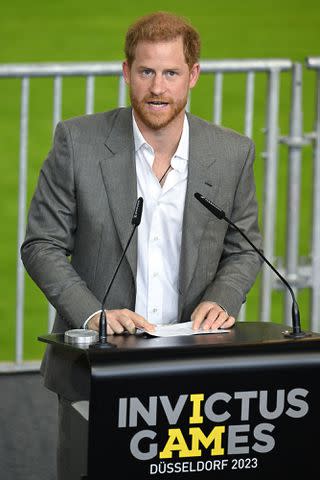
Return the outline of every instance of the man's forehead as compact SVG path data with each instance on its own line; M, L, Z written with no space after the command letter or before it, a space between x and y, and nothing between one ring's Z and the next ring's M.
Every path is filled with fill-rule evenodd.
M135 51L134 59L139 63L145 61L145 60L154 62L161 61L169 61L173 60L173 62L186 63L183 45L181 37L172 40L162 41L156 41L152 42L148 41L140 41L137 45Z
M146 40L140 40L137 44L135 50L145 50L164 49L169 50L167 49L172 49L172 48L180 50L180 48L183 52L183 40L181 36L172 39L164 40L156 40L152 41Z

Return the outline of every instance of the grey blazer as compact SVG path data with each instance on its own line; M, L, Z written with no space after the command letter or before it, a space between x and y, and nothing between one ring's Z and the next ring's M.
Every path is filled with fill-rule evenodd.
M120 108L112 111L79 117L59 123L56 129L53 147L43 165L29 211L26 237L21 249L22 260L28 273L58 312L52 331L61 333L68 329L81 327L88 316L99 309L104 293L131 232L131 220L137 197L137 189L131 108ZM188 321L193 310L201 300L211 300L223 305L231 315L236 316L261 267L260 258L243 238L223 221L219 221L194 198L194 193L199 192L221 207L226 213L249 237L257 247L261 249L261 237L258 226L258 213L253 169L254 145L250 139L231 130L216 126L189 114L190 140L187 189L184 212L179 281L179 308L178 321ZM87 385L76 367L67 369L53 348L48 347L42 365L46 386L72 400L82 398L88 393ZM135 283L137 264L137 236L135 235L107 300L107 309L126 308L135 309Z

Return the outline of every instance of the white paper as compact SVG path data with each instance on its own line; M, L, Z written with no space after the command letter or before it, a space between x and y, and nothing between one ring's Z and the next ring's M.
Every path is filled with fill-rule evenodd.
M152 336L163 337L168 337L181 336L203 334L213 334L226 333L231 330L226 329L202 330L204 329L192 330L192 321L189 322L185 322L173 324L163 325L157 325L155 330L153 331L140 330Z

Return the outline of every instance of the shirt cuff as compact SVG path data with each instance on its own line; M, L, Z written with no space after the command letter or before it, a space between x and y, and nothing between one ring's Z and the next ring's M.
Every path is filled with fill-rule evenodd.
M101 313L101 309L91 314L85 321L82 327L83 329L87 329L87 325L91 318L98 313Z

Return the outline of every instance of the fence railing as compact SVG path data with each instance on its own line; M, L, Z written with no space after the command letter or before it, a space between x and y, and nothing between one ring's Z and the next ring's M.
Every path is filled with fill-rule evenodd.
M316 331L320 329L320 221L318 213L320 209L320 107L319 99L320 79L320 59L310 57L307 61L307 68L316 70L318 80L317 85L318 93L315 116L315 130L311 134L303 135L302 113L302 77L303 65L286 59L204 60L200 62L202 75L212 75L214 81L212 88L212 121L217 124L221 124L223 107L223 83L225 75L241 73L246 76L244 100L243 132L250 137L253 135L254 117L255 81L257 75L265 75L267 82L267 91L265 97L266 110L264 134L265 140L264 163L263 224L264 252L267 258L274 260L275 225L277 194L278 151L280 143L288 145L288 206L288 222L286 248L286 262L283 272L296 290L307 287L312 289L312 301L309 327ZM122 74L122 62L102 62L94 63L18 64L0 65L0 78L21 78L20 146L19 155L19 183L16 300L16 331L15 360L14 364L2 364L2 370L39 368L31 363L24 362L23 350L24 302L24 282L25 274L19 251L25 234L28 162L29 100L31 79L49 77L53 79L53 129L62 116L63 80L67 77L82 77L86 78L85 113L94 113L95 87L96 76L116 77L118 81L118 106L125 106L127 102L127 90ZM299 227L301 154L304 146L310 142L314 143L314 160L313 237L310 265L299 266ZM287 136L280 136L279 126L280 78L283 72L290 72L292 93L291 97L290 130ZM271 321L271 296L273 290L284 288L266 265L262 270L260 296L259 319L263 321ZM286 302L285 323L291 324L291 297L285 293ZM48 322L48 330L51 329L55 311L49 305ZM244 306L240 314L240 320L245 320L246 312ZM192 111L192 95L189 97L188 110Z
M311 328L315 331L319 331L320 325L320 57L308 57L306 63L308 68L314 70L316 74L315 108L314 119L314 130L307 136L313 142L313 215L312 219L313 227L311 254L312 261L312 265L310 273L312 290L311 305Z

